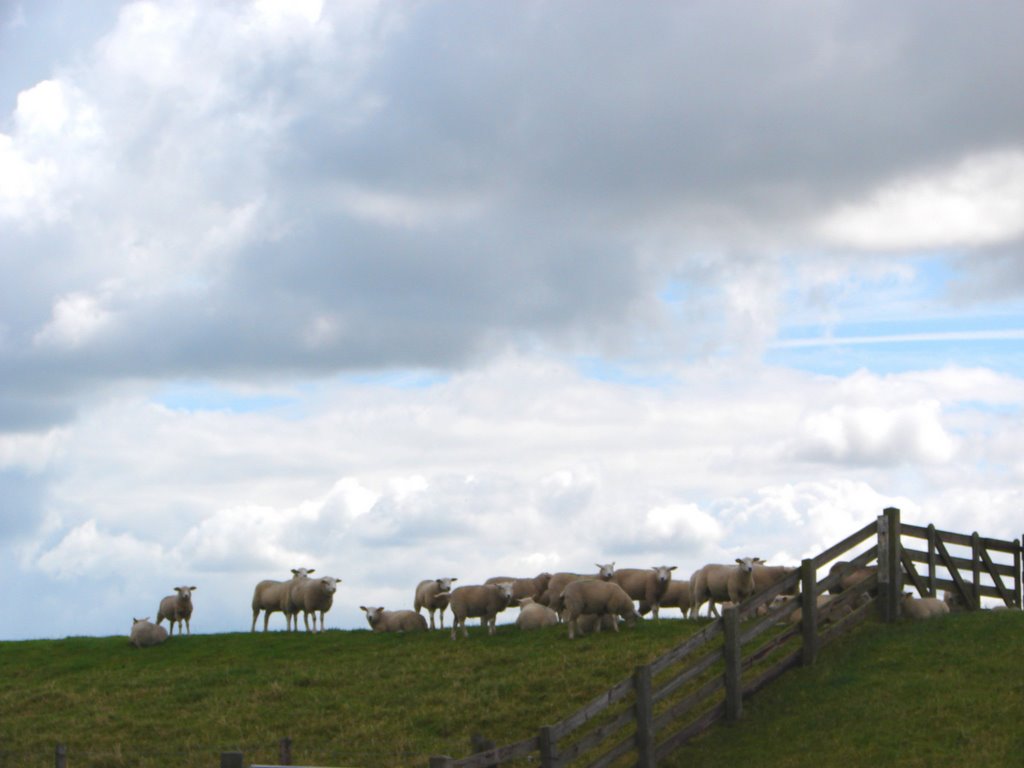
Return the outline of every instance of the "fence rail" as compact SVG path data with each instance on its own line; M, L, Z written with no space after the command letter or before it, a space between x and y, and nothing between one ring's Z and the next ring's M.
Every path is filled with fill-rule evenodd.
M1006 606L1022 607L1022 539L1007 541L900 523L900 510L889 507L874 521L802 564L796 572L735 606L725 608L719 618L557 724L540 728L536 736L504 747L497 747L458 759L447 756L430 757L429 768L483 768L526 759L537 760L543 768L603 768L616 765L650 768L717 722L741 719L743 701L794 667L813 665L820 651L875 613L886 623L898 619L904 580L922 596L935 596L940 589L954 593L968 609L979 609L982 597L1001 599ZM840 591L840 580L849 568L871 566L872 575ZM818 579L818 572L840 558L845 565ZM798 597L776 606L775 598L798 590ZM903 539L926 542L923 549L903 546ZM837 593L820 609L817 598L828 593ZM951 554L950 547L968 548L970 553ZM850 554L872 539L866 550Z

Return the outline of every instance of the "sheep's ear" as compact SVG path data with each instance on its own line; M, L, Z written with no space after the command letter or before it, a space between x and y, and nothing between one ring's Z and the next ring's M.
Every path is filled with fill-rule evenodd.
M735 561L736 563L741 564L743 563L743 560L740 558L736 558Z
M196 590L198 588L195 586L191 586L188 588L192 591Z
M359 606L361 610L365 611L363 612L368 612L368 608L364 606Z
M676 570L677 568L677 566L671 566L667 569L670 570Z

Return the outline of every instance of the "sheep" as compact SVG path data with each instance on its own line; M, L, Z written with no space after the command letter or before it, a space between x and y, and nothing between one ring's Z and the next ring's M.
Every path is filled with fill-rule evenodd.
M951 612L958 612L968 610L969 604L958 591L945 591L944 594L943 600Z
M479 617L482 625L487 624L489 636L495 634L496 615L507 607L512 598L513 586L508 581L500 584L484 585L473 585L458 587L450 593L449 606L453 615L451 639L456 641L458 628L461 627L464 639L469 636L465 624L466 618Z
M829 594L819 594L816 599L819 623L828 623L835 622L852 613L856 606L849 602L839 605L832 605L839 597ZM796 624L802 620L802 608L797 608L788 618L789 623ZM798 598L791 595L783 595L776 599L788 601Z
M755 587L753 567L764 562L761 558L736 558L736 565L708 564L697 571L691 579L691 596L690 613L691 617L698 615L699 609L705 601L709 601L709 614L719 615L714 603L727 601L737 604L753 594Z
M191 592L195 590L197 586L180 586L174 588L176 595L172 595L162 598L159 605L156 624L160 625L165 618L169 620L170 635L174 635L174 624L178 623L178 635L182 632L182 620L190 636L190 619L193 608L191 597Z
M837 595L877 573L877 566L852 566L848 561L838 561L832 565L829 572L830 576L840 571L845 571L837 584L829 589L830 594ZM867 591L873 597L877 595L877 587Z
M949 606L939 598L930 597L914 598L912 593L904 593L901 603L901 610L904 616L913 619L926 619L950 613Z
M561 614L560 597L567 585L575 580L584 579L596 579L606 581L610 580L614 571L614 562L607 564L596 564L598 568L597 574L581 574L565 572L560 572L552 575L548 583L548 587L538 600L542 604L546 605Z
M561 602L564 606L564 617L568 627L568 637L574 639L577 620L581 615L592 614L602 617L595 631L600 631L604 616L619 616L625 619L631 624L640 618L632 599L620 586L612 581L602 581L598 579L580 579L567 585L561 596ZM613 627L614 631L618 632L618 623L614 622Z
M252 601L253 617L251 631L255 632L256 622L261 610L265 611L264 618L264 631L268 631L268 624L271 613L281 611L285 613L288 629L291 630L291 618L289 602L290 589L296 581L307 578L315 569L297 568L292 570L293 578L287 581L264 580L258 583L255 588Z
M530 630L558 624L558 614L550 608L534 601L532 597L522 597L519 604L520 612L515 622L517 627L523 630Z
M769 566L762 563L754 565L753 575L757 588L757 592L762 592L788 577L799 569L793 566ZM793 586L783 591L781 594L796 595L799 593L799 582L795 582Z
M658 603L661 608L679 608L684 618L686 617L690 606L690 581L672 579L667 585L663 594ZM640 600L638 613L643 616L651 609L651 605L644 600Z
M157 624L153 624L147 617L142 619L134 618L130 634L130 641L136 648L140 648L154 646L162 643L166 641L168 637L168 630Z
M440 628L444 629L443 624L444 609L448 607L451 587L452 582L456 581L457 577L445 577L441 578L424 580L417 585L414 598L414 609L418 614L421 608L426 608L429 613L431 629L435 629L434 614L435 610L439 611L440 617Z
M341 580L330 576L313 579L306 578L296 580L289 589L288 604L288 614L294 617L296 631L298 612L302 610L306 631L310 633L309 616L313 615L313 633L317 632L317 612L320 616L320 632L324 632L324 614L332 608L334 595Z
M605 630L616 630L619 622L617 616L610 614L604 614L600 615L592 614L584 614L577 617L575 631L577 635L584 635Z
M427 631L427 619L418 612L411 610L405 610L387 611L383 606L359 606L366 614L367 621L374 632L400 632Z
M490 577L483 584L495 584L509 582L513 583L513 598L509 607L519 606L521 600L528 597L535 599L544 593L548 587L552 574L544 572L535 577L529 578L499 577Z
M641 605L650 609L654 618L658 620L660 601L671 581L672 572L677 566L657 566L649 569L629 568L617 570L612 573L611 580L619 585L632 599L641 601Z

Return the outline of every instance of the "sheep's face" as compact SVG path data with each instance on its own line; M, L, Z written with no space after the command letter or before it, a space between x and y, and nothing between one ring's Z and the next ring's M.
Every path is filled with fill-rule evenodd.
M667 584L671 579L671 572L676 569L676 566L659 566L651 568L657 574L657 580L659 584Z
M367 620L371 628L375 627L376 625L381 619L384 609L382 606L373 606L369 607L361 607L366 613Z
M174 588L177 593L179 598L183 600L187 600L190 599L192 590L197 588L193 586L180 586Z
M601 579L607 581L611 579L614 572L614 562L607 564L596 564L599 569L598 576Z
M754 564L761 562L759 558L743 557L745 558L736 558L736 562L739 566L740 570L745 573L751 573L753 569Z
M337 586L340 580L334 577L322 577L320 580L322 591L326 594L333 594L336 592Z
M309 575L315 572L315 569L297 568L292 569L293 576L298 579L308 578Z
M502 582L496 585L502 598L506 604L511 601L513 594L513 584L510 582Z
M435 580L438 587L438 592L447 592L451 590L452 583L458 579L454 577L445 577L443 578L439 578Z

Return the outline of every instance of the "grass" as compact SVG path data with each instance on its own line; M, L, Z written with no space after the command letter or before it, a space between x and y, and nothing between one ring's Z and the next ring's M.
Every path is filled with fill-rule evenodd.
M503 745L526 737L568 715L704 625L665 619L569 642L562 626L527 634L505 625L491 638L474 628L468 641L450 642L447 632L402 636L333 631L315 637L283 633L204 635L173 639L159 648L136 651L122 637L0 643L0 766L52 766L55 742L68 744L69 766L84 767L217 766L220 751L242 750L248 762L276 763L278 739L292 738L294 762L306 765L425 766L431 754L467 755L470 735L479 732ZM815 667L795 670L745 704L744 719L736 726L719 726L675 754L666 765L716 767L746 759L762 766L874 766L1021 765L1024 745L1017 720L1024 709L1024 614L985 612L950 616L936 621L885 626L871 622L825 650Z

